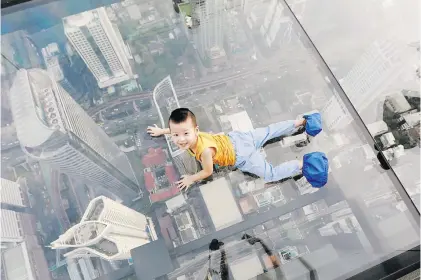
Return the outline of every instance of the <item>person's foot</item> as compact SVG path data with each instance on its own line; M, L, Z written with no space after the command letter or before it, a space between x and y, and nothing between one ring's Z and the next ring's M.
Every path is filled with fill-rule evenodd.
M216 239L213 239L209 245L209 250L214 251L219 250L221 246L225 245L224 244L224 243Z
M329 163L327 158L325 154L321 152L313 152L304 155L303 160L302 173L307 180L312 186L316 188L320 188L327 184L328 177Z
M304 127L306 123L306 119L304 118L302 118L295 121L295 128L299 128Z
M307 134L314 137L322 131L322 124L321 117L320 113L316 112L318 113L313 113L308 115L304 115L303 117L305 120L305 129Z

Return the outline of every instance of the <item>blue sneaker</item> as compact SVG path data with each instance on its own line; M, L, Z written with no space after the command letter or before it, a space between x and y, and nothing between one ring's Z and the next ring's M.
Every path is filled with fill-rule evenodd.
M305 118L306 121L305 128L307 134L314 137L315 136L322 131L322 126L321 117L320 113L315 113L308 115L304 115L303 118Z
M328 178L328 171L329 167L328 160L325 154L321 152L315 152L309 153L304 155L303 160L303 165L302 172L306 179L312 186L316 188L320 188L324 186L327 182Z

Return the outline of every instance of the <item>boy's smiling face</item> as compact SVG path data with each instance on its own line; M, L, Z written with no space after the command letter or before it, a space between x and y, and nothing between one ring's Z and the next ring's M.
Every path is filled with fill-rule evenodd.
M172 140L180 149L185 150L191 149L194 150L196 146L199 131L198 126L195 126L191 118L187 118L186 121L179 123L175 123L170 121L169 126L172 138Z

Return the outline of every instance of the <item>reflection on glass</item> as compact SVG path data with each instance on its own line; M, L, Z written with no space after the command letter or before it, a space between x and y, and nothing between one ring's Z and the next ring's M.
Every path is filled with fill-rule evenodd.
M377 146L376 150L381 150L384 155L377 155L389 162L384 164L384 168L388 169L390 165L419 209L419 192L420 173L408 170L419 170L419 145L420 141L419 132L419 103L420 97L419 70L420 40L419 33L412 27L418 19L418 15L411 7L411 1L398 3L394 1L382 1L376 4L363 2L359 3L365 7L364 11L358 11L357 6L351 5L345 1L338 1L334 2L328 0L318 3L318 7L324 19L313 17L314 13L306 13L301 22L335 76L339 81L349 99L364 121L369 126L377 126L381 121L385 121L390 136L382 136L380 131L370 132L375 139ZM345 127L351 121L348 117L332 124L339 130ZM302 11L297 6L297 0L286 1L294 13L298 14ZM343 14L337 13L339 9L346 9L347 13ZM334 19L335 25L327 22L328 17L330 22ZM399 20L404 15L405 20ZM390 143L384 145L385 140ZM332 107L342 107L336 105Z
M131 279L135 270L139 278L198 279L226 277L237 279L303 278L312 274L322 279L335 279L356 274L419 243L418 222L413 218L414 208L397 192L402 186L391 179L390 165L415 203L419 192L419 119L420 109L418 56L419 38L404 26L412 26L413 13L395 25L398 15L404 13L406 4L393 1L362 3L357 8L344 1L277 0L117 1L85 4L62 0L6 14L2 18L2 39L1 182L3 279L91 279L113 275L121 279ZM148 136L146 127L156 125L166 127L170 111L185 106L195 112L201 131L213 133L250 130L277 122L296 119L315 110L322 114L323 130L317 137L303 137L301 133L267 142L260 152L273 165L299 158L306 153L321 150L330 160L329 181L324 189L315 189L301 176L269 184L241 171L215 166L213 177L180 194L176 184L181 175L196 173L201 167L199 162L176 148L169 138ZM347 102L314 58L286 4L305 28L365 123L376 143L366 140L361 124L348 111ZM209 245L214 238L224 244L218 249L209 251ZM393 36L385 36L383 28L393 30ZM245 233L259 242L242 239Z

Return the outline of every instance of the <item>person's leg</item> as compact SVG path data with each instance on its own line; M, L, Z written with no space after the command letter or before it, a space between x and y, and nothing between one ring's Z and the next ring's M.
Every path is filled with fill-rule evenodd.
M286 162L276 166L274 166L266 161L261 154L257 151L253 152L249 158L245 161L243 165L237 167L242 171L251 173L263 178L265 182L274 182L279 181L286 178L294 176L300 173L302 165L299 160L294 160Z
M254 141L255 149L259 149L268 141L275 138L292 134L297 127L304 124L304 119L302 120L294 120L284 121L272 124L266 127L258 128L254 130L250 131Z

